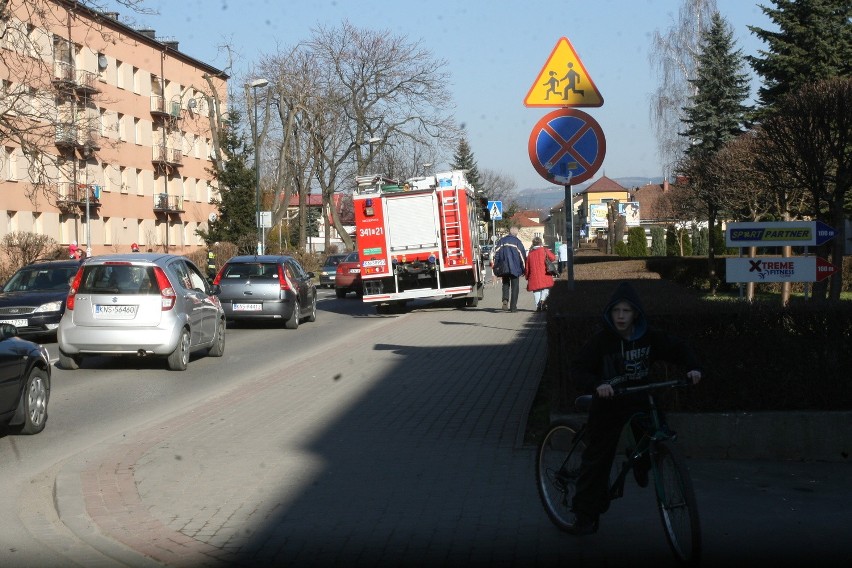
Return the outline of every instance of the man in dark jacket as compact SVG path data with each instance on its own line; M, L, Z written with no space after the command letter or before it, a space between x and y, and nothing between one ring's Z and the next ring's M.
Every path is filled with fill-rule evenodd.
M580 472L572 505L575 518L567 530L574 535L592 534L598 529L598 519L609 507L609 476L622 429L632 414L647 407L646 395L623 395L613 399L614 388L648 383L651 366L659 360L675 363L688 370L687 377L695 384L702 378L697 358L686 344L660 330L649 327L642 305L634 288L627 282L618 285L603 313L605 328L596 333L583 348L572 363L571 374L579 389L595 394L590 408L587 430L587 447L583 454ZM643 469L635 469L636 480L642 486L647 485L647 466Z
M517 302L519 294L519 277L524 274L525 270L526 253L524 245L517 236L519 232L518 227L514 226L510 228L510 233L501 238L496 244L493 255L492 270L499 264L506 266L506 272L498 275L502 278L502 309L517 312Z

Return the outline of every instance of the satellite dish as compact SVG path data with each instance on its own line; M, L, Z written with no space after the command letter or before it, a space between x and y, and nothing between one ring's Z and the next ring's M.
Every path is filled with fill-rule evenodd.
M105 70L107 68L108 64L107 57L103 54L99 54L98 57L98 66L101 71Z
M208 217L208 221L212 223L217 221L218 217L216 213L215 212L211 212Z

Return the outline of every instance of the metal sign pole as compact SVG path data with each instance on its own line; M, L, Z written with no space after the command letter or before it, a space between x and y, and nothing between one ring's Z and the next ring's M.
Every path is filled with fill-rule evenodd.
M568 287L569 291L574 289L574 232L573 211L572 188L570 181L565 186L565 213L566 217L565 226L565 242L567 246L567 267Z

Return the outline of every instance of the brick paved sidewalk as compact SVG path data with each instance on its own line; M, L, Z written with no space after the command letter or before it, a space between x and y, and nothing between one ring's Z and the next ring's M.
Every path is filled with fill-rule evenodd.
M498 561L513 546L520 519L507 523L514 537L495 547L494 531L476 531L533 506L543 522L532 481L530 451L520 447L528 407L537 387L545 355L544 316L531 311L531 294L522 294L520 313L498 312L499 291L491 290L479 309L434 308L379 322L368 337L352 338L334 347L334 357L311 358L288 370L287 376L269 376L111 447L63 477L58 487L83 491L76 518L93 523L79 531L92 538L93 529L152 559L172 566L275 563L351 565L359 557L366 564L439 564L486 555ZM66 501L68 516L74 511L74 505Z

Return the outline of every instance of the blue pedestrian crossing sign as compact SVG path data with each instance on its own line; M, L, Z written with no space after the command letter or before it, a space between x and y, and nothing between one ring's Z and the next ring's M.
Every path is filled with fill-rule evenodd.
M502 219L502 201L488 201L487 205L489 212L491 220L496 221Z

